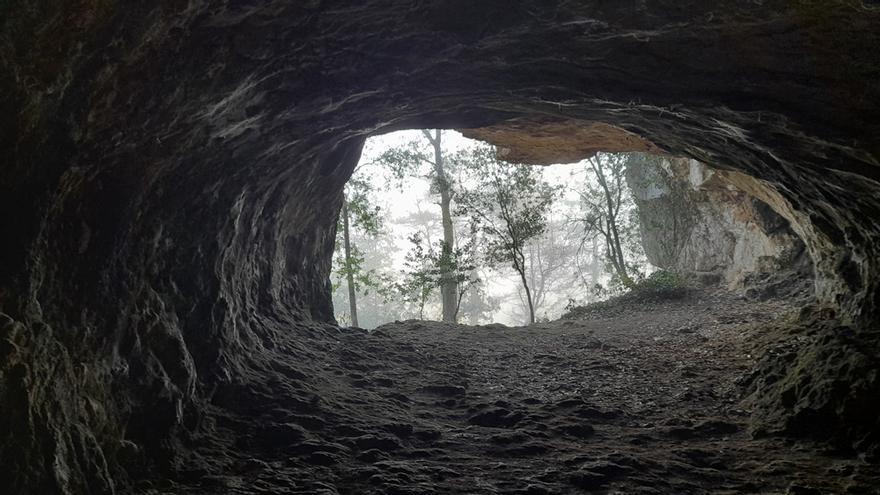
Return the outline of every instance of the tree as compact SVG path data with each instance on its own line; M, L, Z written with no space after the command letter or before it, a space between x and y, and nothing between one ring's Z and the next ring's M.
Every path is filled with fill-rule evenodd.
M409 317L417 317L416 308L399 297L395 289L395 276L398 266L395 262L396 255L403 256L388 228L384 227L377 236L366 234L357 228L352 230L352 243L355 247L357 255L361 258L360 269L371 274L371 278L375 285L365 285L358 282L357 299L358 326L362 328L373 328L384 323ZM339 267L343 263L342 234L339 233L339 251L334 258L334 270L332 274L333 300L337 321L344 326L352 325L346 276L340 273Z
M535 323L534 305L527 277L527 269L525 252L527 241L542 234L546 226L546 214L554 196L554 190L542 180L540 171L537 167L506 163L496 159L494 149L486 146L480 146L458 155L458 161L467 164L472 171L474 185L458 194L458 211L472 218L475 229L479 229L486 237L486 259L493 267L509 263L519 276L522 283L529 309L529 323Z
M593 180L586 181L583 190L579 192L582 199L584 232L586 237L599 233L604 243L605 257L617 281L627 288L632 288L635 284L633 276L637 271L636 265L629 260L628 251L638 243L633 241L637 236L638 222L633 219L634 212L631 196L626 186L625 173L628 158L628 154L617 154L599 153L585 161L588 174Z
M416 232L410 236L409 240L413 245L406 255L402 281L398 283L398 290L405 301L416 304L418 308L418 317L423 320L426 302L437 286L433 276L433 265L434 253L426 251L425 244L420 233ZM428 249L432 246L427 243Z
M528 278L536 314L544 310L545 315L559 304L576 295L572 291L577 286L577 260L579 245L579 233L553 212L549 212L545 230L542 235L530 239L526 244L525 254ZM525 311L529 311L523 292L521 299Z
M442 146L443 130L435 129L434 131L422 130L422 134L430 146L429 152L421 142L411 142L403 146L387 150L378 158L376 162L386 165L400 178L417 173L421 165L428 165L430 169L429 177L432 181L432 188L439 196L439 202L443 232L437 263L440 273L438 283L441 289L442 320L455 323L459 297L458 279L454 272L455 233L452 219L451 206L453 198L453 191Z
M365 179L353 176L345 186L343 202L338 221L337 230L341 235L341 240L337 234L337 245L342 244L342 258L337 260L336 266L338 275L346 280L347 284L351 325L359 326L357 302L357 291L370 289L383 290L382 277L374 270L364 268L364 258L363 254L352 241L352 231L356 228L368 235L377 235L381 227L381 209L370 201L370 196L373 190L372 185ZM335 252L340 253L338 247Z
M452 322L456 321L463 297L471 287L478 283L479 279L475 275L476 265L471 255L472 251L469 246L458 248L449 253L442 251L445 245L444 241L438 241L436 247L425 241L420 233L416 232L408 238L412 246L405 259L405 267L403 281L397 286L405 300L418 304L420 319L424 319L424 309L426 301L436 287L442 287L442 281L452 278L457 289L453 306Z
M490 296L487 292L483 277L475 277L476 281L473 286L467 292L460 301L459 319L466 322L471 325L478 325L493 321L493 315L500 307L501 300L499 298Z

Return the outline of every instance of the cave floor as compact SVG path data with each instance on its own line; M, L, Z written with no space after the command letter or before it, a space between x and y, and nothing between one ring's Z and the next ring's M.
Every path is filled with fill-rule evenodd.
M139 482L135 488L148 493L377 493L400 494L455 493L482 494L600 493L688 494L707 493L880 493L880 467L817 444L769 436L757 438L748 430L749 412L742 385L757 357L752 354L757 341L768 338L764 329L791 316L794 308L781 301L749 302L726 292L712 291L686 298L592 315L589 320L565 320L513 328L496 325L476 327L417 321L391 323L369 334L353 329L317 331L310 356L273 366L275 378L249 386L249 393L229 394L211 408L209 433L193 440L194 449L173 480ZM307 352L293 344L272 350L278 356Z

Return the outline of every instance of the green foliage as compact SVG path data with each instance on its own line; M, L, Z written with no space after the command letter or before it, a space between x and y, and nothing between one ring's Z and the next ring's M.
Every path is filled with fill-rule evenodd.
M387 275L382 273L375 269L367 269L364 253L355 245L351 245L350 257L340 256L337 261L335 273L340 278L338 283L333 284L332 290L336 291L342 286L342 282L346 280L349 274L351 274L354 285L356 291L365 295L369 295L373 290L384 298L391 297L392 293L389 288L393 282Z
M626 295L630 296L633 300L642 301L655 301L675 299L680 299L686 297L691 291L691 287L687 279L675 272L664 270L658 270L647 277L638 281L632 289Z
M475 277L474 282L467 291L460 301L459 317L461 322L462 321L472 325L478 325L483 323L492 321L493 315L501 307L501 299L487 294L486 287L483 280Z
M570 299L562 319L587 319L597 317L607 317L619 314L637 307L643 307L647 304L658 303L670 300L684 299L692 293L692 289L687 279L676 273L664 270L659 270L636 282L630 290L601 301L585 304ZM596 288L602 291L604 295L608 295L608 291L600 286Z
M450 191L456 187L452 177L458 172L457 163L454 158L441 150L439 165L433 144L436 136L427 131L422 131L426 139L413 139L399 146L387 149L371 162L371 165L390 171L398 186L402 186L404 179L412 177L430 180L430 190L432 194L439 194L442 187L446 185Z
M350 249L348 253L343 249L346 214L349 222L350 236L358 235L374 238L380 234L383 228L383 213L380 207L372 202L375 194L373 185L364 177L356 173L346 185L344 192L344 205L337 222L337 232L334 265L334 271L341 281L333 285L332 290L337 291L345 280L351 280L356 291L366 295L375 290L384 297L390 297L389 278L375 269L367 269L365 265L365 255L355 242L350 242Z
M380 324L398 319L404 314L413 315L407 305L403 302L394 289L396 271L393 265L393 261L397 248L392 237L384 230L377 236L364 235L359 231L353 233L352 241L356 247L356 257L360 266L355 268L356 272L368 273L369 280L353 276L353 285L358 289L355 297L358 313L358 326L365 328L372 328ZM334 291L332 295L336 318L339 323L345 325L352 325L350 293L347 289L347 271L339 265L345 262L341 249L335 255L331 280Z
M345 188L345 198L352 227L360 230L363 234L374 236L378 235L383 227L383 213L380 207L373 203L375 192L373 185L364 177L355 176L350 179ZM342 226L338 225L337 231L341 230ZM339 223L343 220L340 216Z
M433 275L436 255L431 249L430 245L426 247L421 235L416 233L410 236L409 240L413 245L408 253L406 254L402 280L396 284L396 289L404 300L418 305L420 318L423 318L424 307L431 294L440 286Z
M643 280L639 247L638 218L623 176L627 161L624 156L602 156L603 188L594 171L580 172L578 183L586 177L591 184L576 187L582 196L579 214L577 200L553 206L560 188L550 187L543 179L543 167L510 164L496 159L493 147L484 145L467 147L450 154L438 146L441 138L433 131L404 144L382 150L377 158L361 166L375 172L369 177L357 172L346 188L351 244L349 260L337 259L333 279L343 286L349 274L359 297L338 291L339 301L364 298L362 320L373 321L388 314L391 318L435 316L440 300L445 308L453 307L459 317L480 320L500 305L487 296L476 273L480 267L513 268L523 284L518 293L530 319L538 317L546 297L555 305L559 291L567 296L594 300L625 292L644 282L647 286L656 281L650 278ZM449 212L454 214L456 236L451 243L435 238L440 222L434 209L415 212L406 221L416 227L420 234L411 235L403 266L393 266L386 253L394 250L382 245L384 212L376 206L376 189L395 184L412 184L412 179L431 181L431 201L439 204L443 213L443 239L449 229ZM610 280L601 274L601 263L592 263L591 283L602 281L591 297L582 290L575 292L571 282L554 285L561 274L579 272L579 265L562 262L581 253L584 229L593 235L585 239L593 244L591 259L599 259L608 246L597 233L609 226L608 211L615 217L622 262L628 276L626 285L606 255L607 273L613 274ZM550 225L551 208L568 209L577 220ZM447 304L450 292L458 297L454 307ZM582 205L588 203L596 207L590 215ZM559 243L567 243L571 250L562 250ZM393 282L387 274L400 273ZM452 280L455 290L446 291ZM609 196L612 200L611 210L607 207Z
M556 190L543 181L539 167L507 163L496 159L494 149L487 146L479 146L455 156L455 162L470 168L474 186L458 192L456 214L470 217L472 221L472 230L481 232L485 238L484 260L491 266L510 266L520 275L530 311L530 321L534 321L534 308L531 293L527 282L525 249L528 241L543 234L547 226L547 213L555 197Z
M473 188L459 192L456 211L459 215L468 216L472 219L474 228L482 232L486 237L485 259L490 265L497 266L510 263L518 271L524 265L523 252L526 241L541 235L546 230L546 213L554 198L555 190L541 179L538 167L501 162L494 157L494 149L483 145L455 158L461 164L465 158L478 181Z
M480 282L474 274L477 266L473 256L472 246L468 245L450 250L444 250L444 241L437 241L433 246L428 244L420 233L416 232L409 237L409 241L412 245L405 258L405 267L401 281L396 284L397 290L405 301L418 304L421 314L427 300L442 283L444 279L444 274L451 274L451 278L457 283L459 294L459 302L468 288Z
M641 259L643 255L639 225L638 212L625 180L625 171L634 154L618 154L600 153L585 161L585 169L590 180L585 181L580 193L582 220L585 238L599 236L604 245L605 259L608 273L613 277L608 287L614 292L629 288L641 277Z
M688 285L687 279L675 272L666 270L657 270L636 284L636 289L660 290L686 288Z
M438 195L443 227L443 241L439 247L440 256L429 264L440 272L439 282L441 290L442 316L443 321L455 322L458 305L462 294L457 294L459 289L455 274L457 258L454 252L455 232L451 209L452 200L454 193L451 182L448 177L445 154L443 150L443 131L436 128L433 132L426 130L421 131L430 146L430 150L419 141L414 141L405 146L386 150L377 161L392 171L399 183L404 177L413 175L427 166L431 167L426 176L431 180L430 188L432 194ZM424 306L423 302L420 307L420 314ZM408 287L412 284L403 284ZM423 250L422 254L428 252Z
M419 140L412 140L400 146L387 149L384 151L371 163L388 170L392 173L393 177L399 181L412 176L428 176L432 171L425 171L424 165L433 166L433 159L430 151L423 141Z

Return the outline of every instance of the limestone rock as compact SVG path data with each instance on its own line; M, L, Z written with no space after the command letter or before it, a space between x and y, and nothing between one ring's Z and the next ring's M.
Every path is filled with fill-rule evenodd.
M626 178L638 206L641 225L642 244L651 263L662 268L707 278L715 275L734 287L742 287L746 280L758 273L770 273L785 269L797 275L804 253L803 243L789 226L789 222L765 203L743 191L726 178L725 172L714 170L695 160L663 157L635 159L627 171Z

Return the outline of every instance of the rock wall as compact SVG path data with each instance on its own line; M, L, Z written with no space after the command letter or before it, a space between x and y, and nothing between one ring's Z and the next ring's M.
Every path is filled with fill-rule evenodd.
M705 281L723 281L732 288L743 288L757 278L761 279L782 274L793 279L791 286L800 278L810 279L811 273L803 273L806 255L804 245L790 227L789 222L764 202L747 194L727 178L728 173L714 170L695 160L689 159L636 155L627 170L626 179L635 199L638 209L643 246L650 262L658 267L692 275Z
M138 2L9 0L0 5L0 233L0 463L10 475L0 479L3 493L111 493L145 470L178 470L187 454L186 441L205 432L204 411L248 402L258 382L271 394L266 370L314 361L318 330L332 319L326 280L341 192L367 135L404 128L435 127L498 129L505 144L528 143L529 127L587 128L630 140L639 146L718 165L761 180L741 188L789 219L815 262L818 299L866 333L880 309L880 198L878 53L880 12L859 1L805 2L566 2L546 1L230 2L210 0ZM320 366L306 374L287 372L297 388L321 380Z

